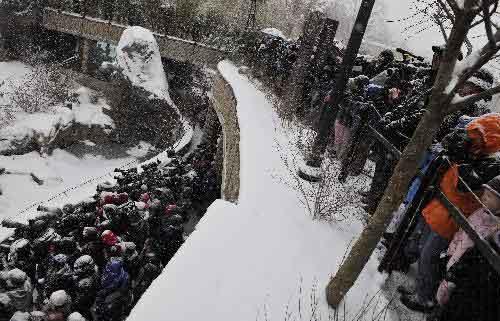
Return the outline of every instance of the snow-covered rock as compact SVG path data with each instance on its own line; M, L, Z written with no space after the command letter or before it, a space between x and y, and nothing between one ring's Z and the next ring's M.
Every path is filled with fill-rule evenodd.
M116 58L118 66L122 69L122 74L127 77L134 86L140 87L162 99L165 99L172 106L172 101L169 94L169 89L166 75L163 68L159 47L154 37L152 32L147 29L138 26L134 26L124 30L116 49Z
M0 128L0 153L5 155L26 153L44 146L49 145L53 142L62 134L69 129L78 127L85 128L94 128L101 132L108 133L115 127L113 120L109 116L104 113L104 109L110 109L104 100L99 100L95 103L91 102L89 89L82 87L75 92L78 94L78 101L74 103L71 109L60 106L48 106L44 111L33 113L28 113L21 111L16 111L15 118L6 125ZM85 137L75 137L75 139L87 138Z
M281 30L274 28L265 28L260 31L271 36L282 38L282 39L287 40L287 39Z

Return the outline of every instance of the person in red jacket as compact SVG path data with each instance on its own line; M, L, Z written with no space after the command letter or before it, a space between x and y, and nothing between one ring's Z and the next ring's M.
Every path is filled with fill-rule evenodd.
M440 270L440 254L445 251L454 235L459 230L457 225L439 199L435 198L422 210L422 221L419 228L421 232L421 250L418 262L418 272L415 292L402 288L403 295L400 301L410 309L423 312L430 312L435 307L435 295L441 279ZM466 128L467 138L466 150L476 159L492 154L500 151L500 114L494 113L482 116L469 123ZM458 164L453 164L444 174L440 183L440 189L455 206L467 217L480 208L480 204L473 193L460 191L458 187L459 177Z

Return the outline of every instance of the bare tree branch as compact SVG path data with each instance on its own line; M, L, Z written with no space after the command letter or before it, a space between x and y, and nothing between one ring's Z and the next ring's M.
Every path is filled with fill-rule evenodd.
M484 22L484 18L482 19L481 19L473 23L470 28L471 29L482 24ZM482 15L479 16L483 17Z
M443 1L444 0L437 0L438 5L440 6L443 11L444 12L445 12L449 20L453 21L454 20L454 16L448 7Z
M462 73L458 76L459 78L451 93L453 96L457 90L461 88L470 77L483 66L495 56L500 49L500 47L496 46L492 49L488 43L480 51L477 60L470 65L466 67ZM500 30L497 30L494 36L495 43L500 42ZM461 63L466 63L465 61Z
M452 10L455 15L459 12L463 10L461 9L460 9L455 1L456 0L446 0L447 3Z
M482 9L484 17L484 23L488 40L489 45L492 49L496 47L496 41L495 41L492 29L490 12L486 3L484 2L482 6Z
M492 10L490 12L490 16L492 16L497 11L499 3L499 0L495 0Z
M473 50L473 46L468 36L466 37L464 42L467 48L467 52L466 56L470 56L472 54Z
M464 107L468 105L489 97L494 95L500 93L500 85L484 91L478 94L468 96L458 99L457 98L457 102L450 104L450 109L453 110L459 110Z
M442 34L445 42L449 41L448 40L448 38L444 26L443 22L436 14L434 19L436 23L439 27Z

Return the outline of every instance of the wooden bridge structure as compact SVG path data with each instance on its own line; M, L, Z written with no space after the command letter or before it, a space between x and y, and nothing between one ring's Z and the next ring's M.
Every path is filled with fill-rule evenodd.
M84 17L78 14L58 10L50 8L46 8L43 12L43 25L46 29L72 35L81 39L80 51L82 60L82 66L86 66L85 65L89 50L93 42L100 41L116 45L120 39L122 33L128 26L109 21L91 17ZM162 57L182 62L188 62L197 65L214 67L220 61L226 57L228 53L217 48L195 42L157 33L154 33L156 39L159 46Z
M47 7L39 11L38 15L33 14L29 15L12 15L4 19L0 19L0 32L4 28L8 28L9 24L25 27L32 26L39 26L51 31L74 36L78 39L79 53L82 72L88 72L90 50L95 46L97 42L103 42L115 45L119 42L122 33L128 26L120 23L93 17L80 15L80 14ZM159 33L153 32L159 46L161 57L181 62L185 62L200 66L207 66L214 69L218 62L227 57L230 53L211 46L193 41L170 36Z

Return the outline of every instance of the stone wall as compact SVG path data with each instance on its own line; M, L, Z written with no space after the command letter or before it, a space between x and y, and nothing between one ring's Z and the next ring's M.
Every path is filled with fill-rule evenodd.
M222 198L233 203L237 203L239 197L240 179L240 152L239 147L240 137L240 133L237 112L237 102L232 89L228 82L224 79L220 73L217 73L214 81L212 103L213 107L222 126L223 161L222 178Z

